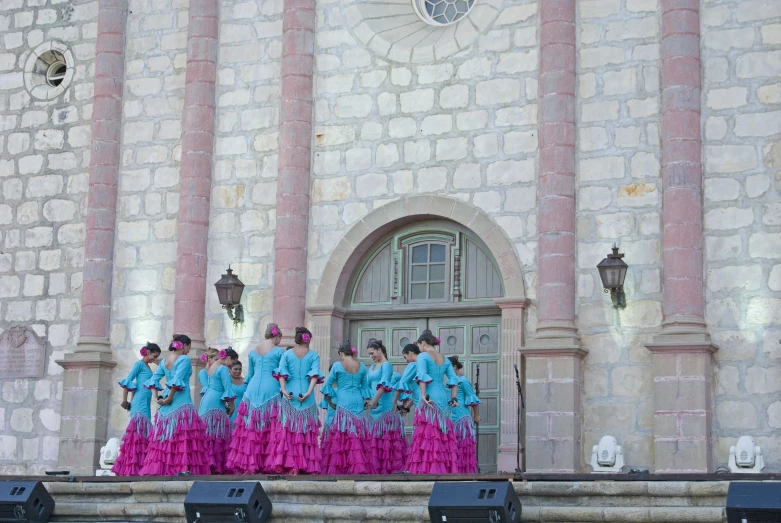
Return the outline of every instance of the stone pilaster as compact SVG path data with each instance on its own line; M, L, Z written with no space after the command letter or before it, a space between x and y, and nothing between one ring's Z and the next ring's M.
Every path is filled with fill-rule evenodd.
M219 14L219 4L217 0L194 0L190 2L188 28L188 52L185 81L185 99L182 134L182 156L178 231L176 284L174 304L174 332L189 335L193 342L192 358L196 359L205 347L204 328L207 282L207 255L212 163L214 144L215 98L215 85L217 73L217 61Z
M654 468L657 473L707 472L711 470L712 354L717 348L711 344L704 317L701 129L701 77L699 0L662 0L662 104L663 238L663 320L661 332L647 347L654 355Z
M514 365L518 365L519 372L522 378L522 364L518 349L523 346L523 341L526 310L528 306L528 300L513 298L502 298L494 300L502 310L501 320L500 385L500 397L501 423L499 439L499 452L497 460L498 471L505 472L515 471L517 464L518 429L517 404L518 398ZM525 458L523 423L521 429L521 469Z
M279 145L274 272L273 316L285 335L284 343L290 343L295 327L304 325L306 307L306 292L309 212L310 208L310 190L312 133L315 12L315 0L285 0L284 4Z
M64 370L58 466L75 474L92 474L98 462L100 449L107 441L111 371L115 364L110 347L110 330L114 248L118 183L120 165L122 104L124 86L125 40L127 6L124 0L99 0L98 13L92 131L84 263L81 306L80 339L74 351L57 362Z

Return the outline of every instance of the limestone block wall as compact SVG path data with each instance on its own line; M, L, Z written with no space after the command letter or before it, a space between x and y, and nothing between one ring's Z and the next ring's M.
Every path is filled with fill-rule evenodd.
M139 349L148 341L158 343L165 349L173 328L173 305L177 246L176 237L179 202L179 166L181 158L181 131L187 49L188 2L183 0L132 0L128 7L125 74L122 123L122 161L119 179L112 298L112 319L111 342L116 362L113 383L122 379L139 357ZM115 386L111 402L109 437L121 436L127 424L127 412L119 406L121 389Z
M578 327L583 346L590 351L584 359L583 394L583 463L590 463L591 449L606 434L614 435L623 445L627 464L638 467L653 466L653 376L650 353L645 346L662 321L661 284L660 59L660 13L658 0L579 0L578 5L578 178L577 207ZM604 293L596 265L609 253L613 242L618 244L630 268L625 284L627 308L619 311L614 309L609 296Z
M702 52L704 68L703 92L705 240L708 326L719 350L715 355L714 460L718 463L726 462L730 445L742 434L751 434L766 453L766 463L769 470L777 470L781 462L781 437L777 434L781 424L781 328L781 202L778 197L781 186L781 72L781 3L770 1L744 1L718 0L702 5Z
M437 193L472 203L490 215L503 229L513 243L526 275L526 293L535 298L536 207L538 40L538 5L536 1L484 2L492 10L481 32L465 21L465 38L471 43L441 61L427 58L429 40L405 47L409 39L385 48L377 42L391 37L394 8L372 5L374 33L367 33L349 2L319 2L317 6L317 31L315 53L315 129L313 161L312 207L310 220L309 283L310 299L335 245L356 221L388 202L410 194ZM450 37L456 47L464 42L446 31L438 42L445 48ZM534 331L534 321L529 322L530 333Z
M98 3L94 1L3 0L0 4L0 167L0 242L0 332L18 324L32 328L47 344L43 379L2 380L0 399L0 468L4 473L39 474L56 464L59 440L62 369L54 362L74 346L78 337L83 258L84 227L91 136L92 94ZM48 100L33 99L25 86L24 71L30 53L42 44L54 41L63 44L72 57L73 77L63 94Z

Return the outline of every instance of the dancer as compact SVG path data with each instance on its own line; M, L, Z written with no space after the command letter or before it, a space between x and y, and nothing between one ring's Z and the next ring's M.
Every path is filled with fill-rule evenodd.
M246 384L242 375L242 371L243 367L241 362L237 360L230 368L231 378L234 391L237 395L236 399L234 400L234 404L240 405L242 401L248 385ZM230 419L232 423L235 423L238 416L238 409L234 409Z
M282 354L278 368L274 374L279 381L282 397L279 410L278 423L273 424L269 440L267 459L264 466L269 473L280 474L316 474L320 472L321 455L318 440L320 425L313 393L315 385L323 382L324 377L320 371L320 357L308 348L313 335L305 327L297 327L295 337L296 346Z
M415 378L417 374L417 359L420 353L419 347L415 344L407 344L402 351L402 355L408 363L396 387L396 391L394 397L394 405L397 405L399 399L403 400L400 412L402 416L408 414L412 405L417 405L420 400L420 390Z
M235 407L234 402L237 395L233 388L229 368L238 359L238 355L231 347L219 351L208 369L209 375L208 389L201 401L199 409L199 414L206 426L207 446L209 450L207 457L210 469L212 474L223 474L227 472L226 463L231 439L232 425L230 418ZM229 407L226 412L226 402Z
M417 358L417 373L414 379L419 383L421 397L415 414L413 436L405 468L412 474L443 474L457 472L456 455L457 444L455 439L453 423L450 419L450 407L457 407L456 399L458 382L457 377L450 362L436 350L439 340L428 330L424 330L417 342L422 353ZM445 378L450 389L450 395L446 391Z
M208 351L200 356L200 361L205 364L205 368L200 370L198 374L198 379L200 387L199 396L203 397L208 389L209 375L208 370L215 359L219 351L211 347L206 350Z
M123 389L122 407L130 412L129 422L121 443L119 454L111 470L116 476L134 476L138 475L143 465L144 458L147 448L149 434L152 428L151 419L151 391L143 387L139 387L138 383L143 383L153 376L149 365L156 362L161 353L160 347L156 344L148 342L140 351L142 358L135 363L126 378L118 383ZM132 394L131 402L128 402L128 394Z
M364 413L365 405L373 395L368 386L366 366L356 359L357 349L351 348L349 340L345 340L340 345L337 352L341 361L334 363L324 387L328 394L326 398L336 411L325 446L322 450L323 456L322 473L332 475L348 474L352 475L372 473L374 469L370 444L369 422ZM335 398L330 395L334 392L329 389L333 383L337 384Z
M324 398L318 405L322 409L326 409L326 419L323 425L320 442L320 447L322 451L326 446L329 433L332 422L335 415L336 411L332 403L328 401L328 396L335 397L336 393L335 389L332 387L327 387L324 385L320 391ZM330 375L333 365L333 363L329 368L329 375Z
M370 407L370 441L374 474L392 474L400 471L404 468L407 447L402 417L395 407L394 396L390 393L395 390L393 380L394 373L392 364L387 360L387 350L382 341L373 338L369 340L367 348L373 363L367 373L369 388L374 394Z
M273 376L286 349L279 346L283 333L275 323L269 323L264 334L265 340L249 353L248 373L245 381L247 388L237 410L238 413L227 462L231 471L237 474L255 474L266 471L264 465L269 458L269 440L273 424L278 423L280 400L280 389L278 381Z
M457 472L463 474L474 474L478 472L478 464L476 450L477 439L474 423L479 423L480 419L478 408L480 400L476 395L469 380L464 376L463 365L456 356L450 356L449 359L455 371L459 383L457 393L458 406L451 409L451 418L454 424L455 434L458 447L456 458L458 468Z
M186 473L197 475L208 475L210 471L207 459L206 438L206 427L197 413L191 397L189 382L192 375L192 365L188 356L191 346L191 339L185 335L175 335L169 347L169 353L159 365L152 377L144 386L150 389L163 390L159 380L165 378L167 391L164 397L156 399L160 407L156 414L143 467L138 475L165 476Z

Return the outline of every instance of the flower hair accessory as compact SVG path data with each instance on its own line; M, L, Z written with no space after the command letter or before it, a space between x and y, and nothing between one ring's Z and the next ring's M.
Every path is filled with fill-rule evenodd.
M225 359L227 356L227 351L224 349L223 349L219 351L218 356L219 359Z
M145 345L144 348L143 346L140 350L140 355L143 357L147 356L149 352Z
M303 333L301 338L304 343L309 343L311 339L311 335L307 333Z
M439 337L436 337L436 345L440 345L441 341Z
M208 356L206 353L202 353L200 357L200 361L204 362L204 363L208 361Z
M358 352L356 348L354 347L352 347L351 350L353 357L357 357Z
M182 342L177 340L172 343L171 346L174 350L179 350L183 349L183 345L184 346Z
M271 335L275 337L280 336L280 332L278 328L277 327L273 327L270 332L271 332Z

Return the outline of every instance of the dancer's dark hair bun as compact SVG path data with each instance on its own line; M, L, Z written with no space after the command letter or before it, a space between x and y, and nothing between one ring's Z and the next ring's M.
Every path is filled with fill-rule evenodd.
M458 369L462 369L463 365L459 360L458 356L450 356L448 358L454 368Z
M238 360L239 356L237 352L230 347L229 346L226 350L227 359L228 358Z
M161 349L158 344L147 342L145 346L144 346L147 350L148 352L153 353L161 353Z
M348 356L355 356L353 353L351 345L350 340L343 340L339 345L337 352L338 353L344 354Z
M312 338L312 334L307 328L303 327L297 327L295 330L295 342L298 344L306 344L310 343Z
M439 345L439 340L433 334L430 330L426 329L422 333L418 339L418 343L424 342L433 347Z
M405 346L402 351L402 354L412 353L416 354L420 354L420 350L418 346L416 344L410 343Z
M367 344L367 348L382 351L382 352L387 360L387 356L388 357L386 348L383 344L382 340L379 340L375 338L371 338Z

